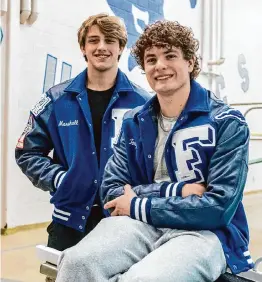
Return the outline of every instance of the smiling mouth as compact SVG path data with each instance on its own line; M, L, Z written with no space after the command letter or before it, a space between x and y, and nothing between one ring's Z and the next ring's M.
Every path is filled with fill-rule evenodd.
M163 81L168 79L174 76L170 74L171 75L164 75L156 77L155 80L159 81Z
M100 54L96 54L98 55L95 55L95 57L103 59L106 58L107 58L111 55Z

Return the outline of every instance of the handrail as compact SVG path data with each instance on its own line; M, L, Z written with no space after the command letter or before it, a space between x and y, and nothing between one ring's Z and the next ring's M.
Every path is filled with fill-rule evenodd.
M244 112L244 117L246 117L246 116L250 111L258 109L262 109L262 105L260 106L258 106L252 107L246 110L245 114Z
M262 105L260 106L254 106L250 108L245 111L244 116L246 119L247 114L251 112L253 110L261 109L262 111ZM260 140L260 138L257 139L257 137L262 137L262 133L252 132L251 133L251 140Z
M257 105L262 105L262 102L249 102L245 103L234 103L228 104L231 106L242 106Z
M262 264L262 257L261 257L257 259L254 266L254 270L257 271L258 271L258 267L261 262Z
M252 132L251 135L255 137L262 137L262 133Z
M243 116L246 118L247 114L253 110L262 109L262 102L252 102L248 103L233 103L229 105L232 106L253 106L249 108L244 112ZM260 136L262 139L262 133L252 132L251 131L250 137L251 135L251 140L256 140L260 140ZM257 138L258 136L258 139Z
M248 164L250 165L260 163L262 163L262 158L260 158L256 159L250 160Z

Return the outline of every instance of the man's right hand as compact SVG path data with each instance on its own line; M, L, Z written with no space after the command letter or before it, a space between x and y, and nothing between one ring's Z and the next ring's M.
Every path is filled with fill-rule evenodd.
M203 193L207 191L205 186L202 184L197 183L193 183L191 184L185 184L183 188L182 189L182 197L184 198L186 197L194 194L199 196L202 197Z

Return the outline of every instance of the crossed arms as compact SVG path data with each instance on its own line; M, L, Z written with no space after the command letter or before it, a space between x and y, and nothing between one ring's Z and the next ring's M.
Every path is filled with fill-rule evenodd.
M220 135L217 141L215 152L210 160L208 170L208 176L206 180L206 187L200 186L196 184L174 183L170 182L155 183L130 187L125 187L126 183L132 185L132 177L129 170L128 156L126 150L125 137L123 133L118 144L114 147L114 154L109 160L105 169L104 178L101 187L101 195L106 207L104 208L115 207L113 215L122 214L130 215L132 218L146 222L156 227L165 227L183 229L205 229L210 230L220 228L229 224L237 209L242 197L247 174L248 151L249 131L246 124L241 122L238 119L232 118L225 121L220 128ZM118 198L109 203L112 197ZM125 130L123 121L123 132Z

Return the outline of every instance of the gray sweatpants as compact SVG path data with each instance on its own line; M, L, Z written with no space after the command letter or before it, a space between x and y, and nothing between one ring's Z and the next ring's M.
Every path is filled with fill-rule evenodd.
M157 229L152 226L125 216L105 218L99 223L95 229L91 232L75 246L63 252L59 265L58 270L57 282L97 282L102 282L107 281L114 282L119 281L167 282L171 281L186 282L194 282L215 281L226 269L226 263L223 251L220 242L214 233L207 231L191 231L168 229Z

